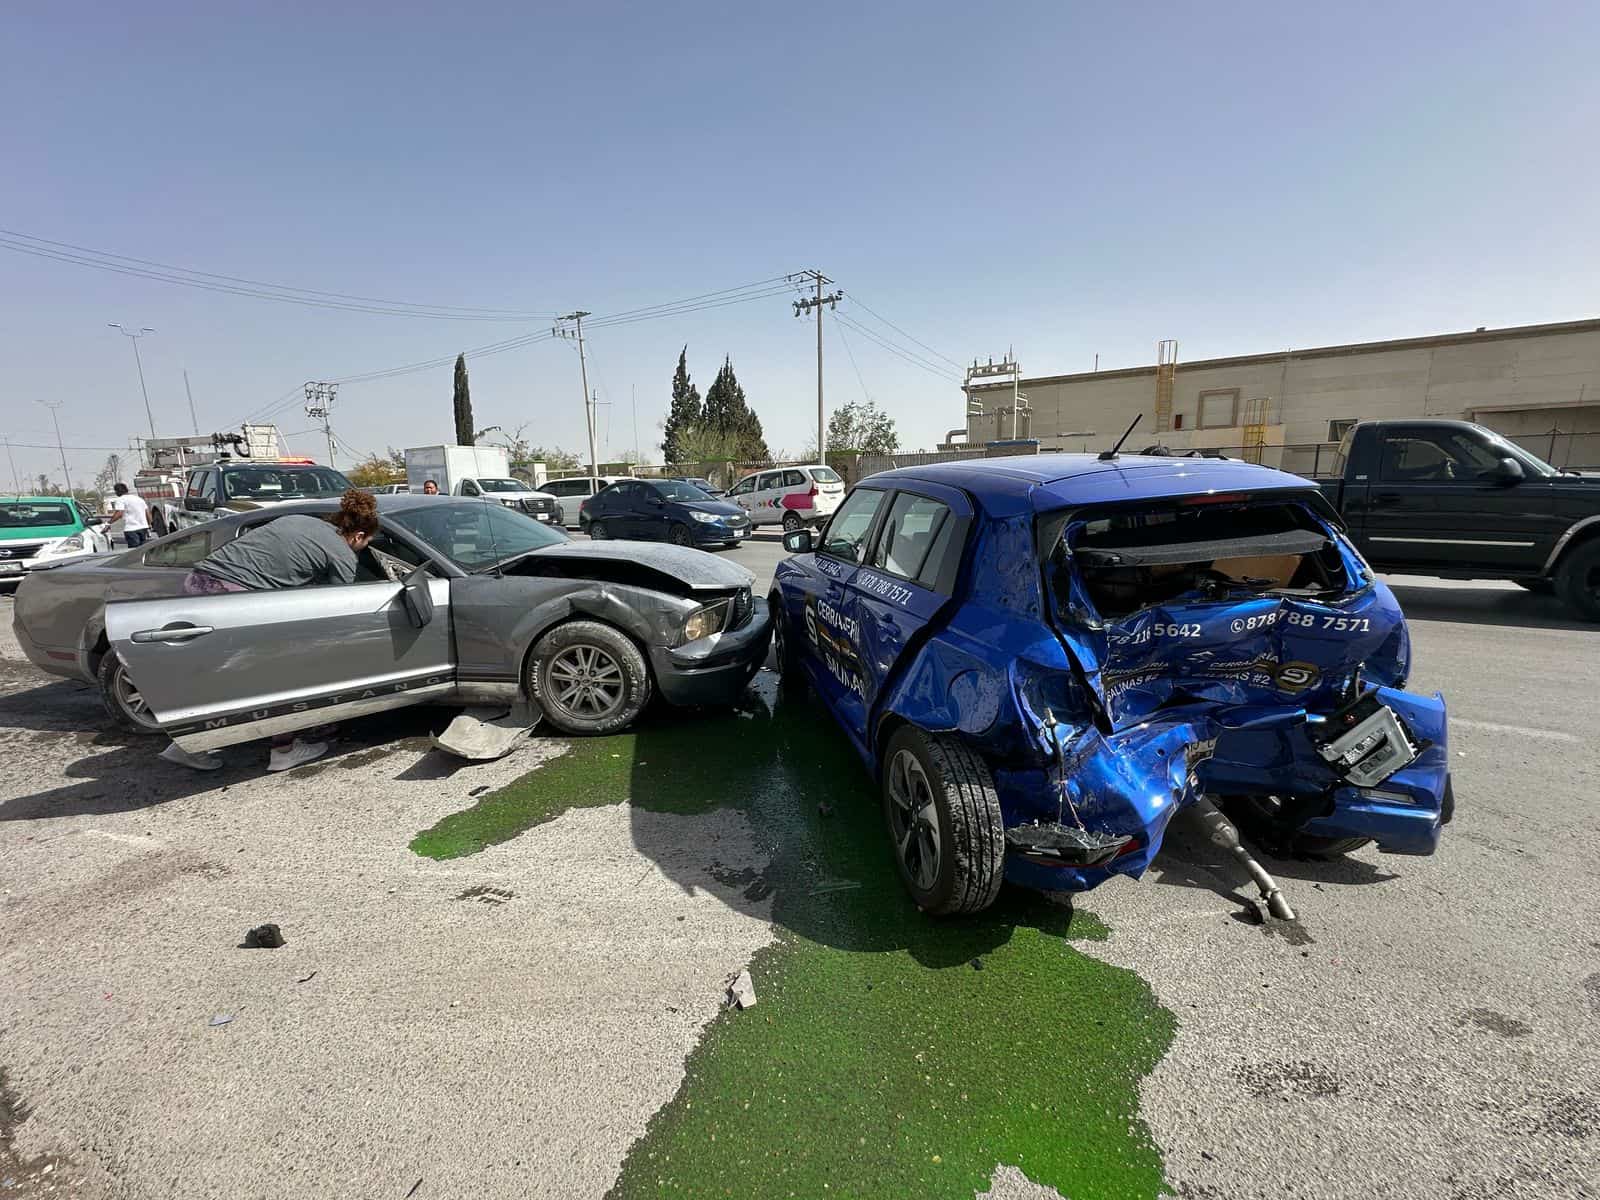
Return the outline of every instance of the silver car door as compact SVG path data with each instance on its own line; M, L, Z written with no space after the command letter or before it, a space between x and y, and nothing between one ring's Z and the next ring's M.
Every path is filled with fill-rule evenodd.
M188 750L206 750L304 728L328 721L421 703L452 691L456 672L450 614L450 580L415 578L432 602L406 597L404 583L388 582L109 602L105 611L107 637L162 729Z

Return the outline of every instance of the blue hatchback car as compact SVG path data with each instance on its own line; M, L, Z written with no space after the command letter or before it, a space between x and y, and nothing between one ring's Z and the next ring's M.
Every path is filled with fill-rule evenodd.
M1314 483L1257 465L1230 460L1053 454L937 464L878 473L853 488L824 530L788 533L770 599L775 645L786 680L809 680L880 784L885 822L903 880L918 905L931 913L977 912L993 902L1003 879L1050 890L1087 890L1115 874L1138 876L1150 863L1176 810L1217 801L1286 853L1335 855L1372 841L1389 853L1431 854L1452 811L1443 698L1406 693L1410 640L1397 600L1356 552Z
M751 523L747 514L735 504L716 499L692 484L672 479L624 479L611 484L582 503L579 513L580 529L594 538L668 541L681 546L732 546L750 537Z

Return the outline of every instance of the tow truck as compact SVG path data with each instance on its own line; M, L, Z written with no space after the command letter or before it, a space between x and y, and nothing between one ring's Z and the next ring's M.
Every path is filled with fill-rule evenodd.
M308 457L283 455L276 426L246 424L240 433L222 433L186 438L152 439L143 444L144 464L135 476L134 489L149 503L151 528L157 537L214 519L217 515L301 500L338 495L352 485L343 474Z

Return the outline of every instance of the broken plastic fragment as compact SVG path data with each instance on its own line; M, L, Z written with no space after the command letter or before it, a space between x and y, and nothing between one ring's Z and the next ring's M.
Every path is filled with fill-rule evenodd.
M735 1005L741 1010L753 1007L757 1001L752 979L747 969L740 971L728 988L728 994L729 1002Z

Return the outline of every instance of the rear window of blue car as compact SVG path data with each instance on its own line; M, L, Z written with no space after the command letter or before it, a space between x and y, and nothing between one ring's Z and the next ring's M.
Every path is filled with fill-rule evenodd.
M873 565L891 574L910 580L920 580L929 563L942 532L950 519L950 509L940 501L902 492L894 502L873 556Z

